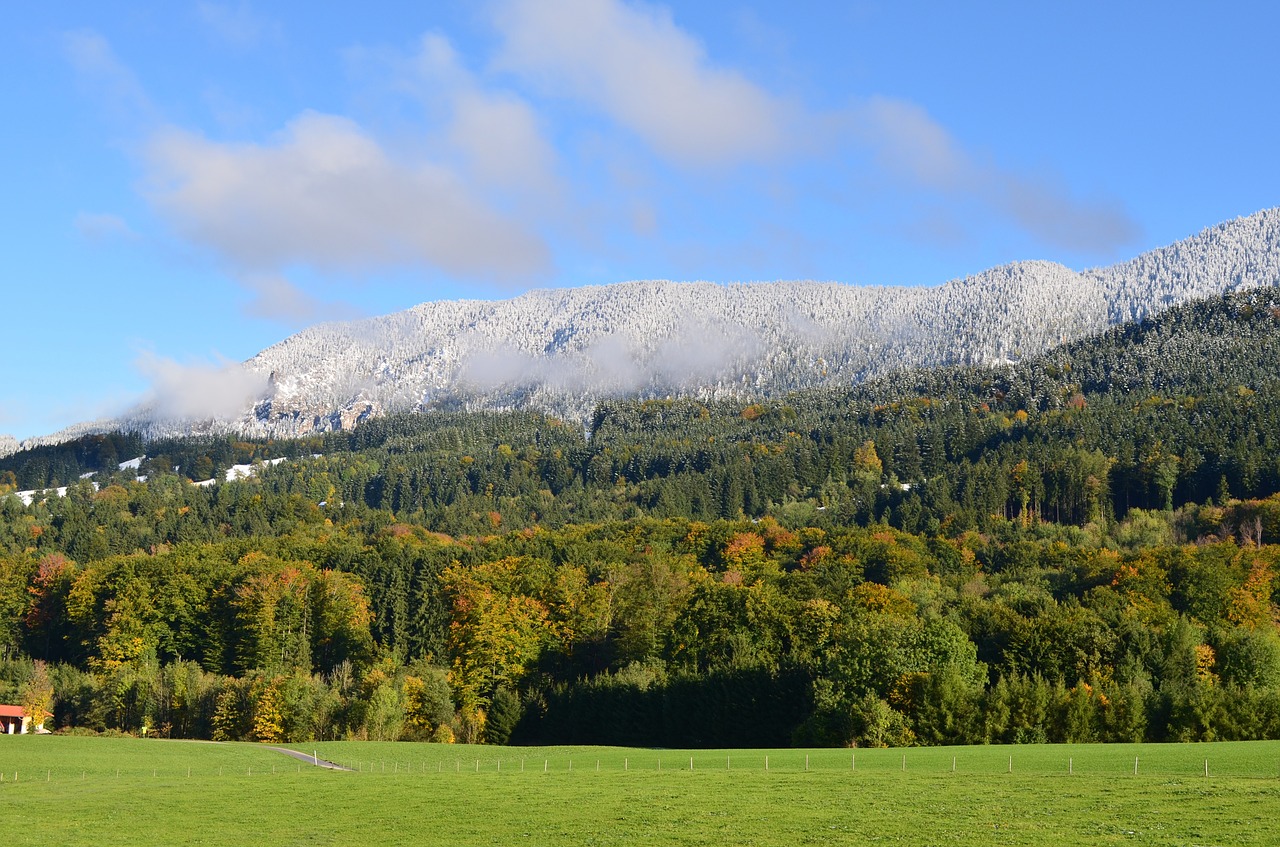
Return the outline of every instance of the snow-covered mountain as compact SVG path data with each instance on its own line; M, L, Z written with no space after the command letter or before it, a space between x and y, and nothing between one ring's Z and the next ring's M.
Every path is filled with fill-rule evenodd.
M258 354L242 366L267 385L237 416L207 421L157 420L143 408L124 423L154 435L216 430L283 436L350 427L363 418L397 410L533 407L583 421L599 399L615 396L771 395L802 387L848 385L904 367L962 362L995 363L1016 359L1112 325L1144 317L1181 302L1247 288L1280 284L1280 208L1217 225L1185 240L1118 265L1079 272L1047 261L1018 262L934 287L864 287L822 282L781 282L726 285L645 281L579 288L532 291L509 300L431 302L389 316L311 327Z
M64 443L81 437L119 430L146 432L154 431L159 432L165 428L175 433L193 431L190 424L172 422L158 424L153 421L154 416L148 414L146 410L136 410L127 417L118 419L109 417L75 424L54 433L26 438L20 440L10 435L0 435L0 458L25 450ZM222 424L223 429L227 428L227 424Z

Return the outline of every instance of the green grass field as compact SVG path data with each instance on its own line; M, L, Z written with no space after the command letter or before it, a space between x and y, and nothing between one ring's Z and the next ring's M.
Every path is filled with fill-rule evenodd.
M380 743L293 745L352 767L352 772L321 771L259 745L60 737L1 737L0 742L0 845L227 845L756 844L1039 845L1272 845L1280 841L1280 742L1185 745L1120 745L929 748L886 750L663 751L613 748L509 748Z

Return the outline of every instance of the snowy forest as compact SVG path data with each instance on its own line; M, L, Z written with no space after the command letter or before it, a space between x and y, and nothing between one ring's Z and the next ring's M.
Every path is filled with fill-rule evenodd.
M532 291L511 299L428 302L392 315L311 326L222 373L222 380L194 393L172 385L113 423L91 422L25 446L118 428L155 438L216 433L282 438L346 429L365 419L407 412L526 410L587 426L602 400L694 397L702 401L778 400L789 392L814 389L841 390L912 367L1014 363L1125 322L1140 320L1189 301L1273 285L1280 279L1280 209L1269 209L1207 229L1195 236L1116 265L1079 271L1044 261L1017 262L937 285L871 286L805 281L730 284L647 281ZM0 437L0 456L19 446Z

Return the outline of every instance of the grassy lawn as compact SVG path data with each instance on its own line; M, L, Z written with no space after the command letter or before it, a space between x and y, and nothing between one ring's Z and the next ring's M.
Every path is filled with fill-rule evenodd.
M294 746L355 768L349 773L315 770L262 746L115 739L0 738L0 845L165 845L532 844L887 844L920 845L1273 844L1280 811L1280 742L1162 745L970 747L893 750L664 751L614 748L509 748L352 742Z

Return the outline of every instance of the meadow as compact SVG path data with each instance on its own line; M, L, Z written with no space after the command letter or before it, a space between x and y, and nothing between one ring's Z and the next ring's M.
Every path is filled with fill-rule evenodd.
M581 747L525 748L358 742L307 744L304 752L345 764L351 771L316 769L263 746L114 738L0 737L0 845L104 845L555 844L869 844L924 845L1274 844L1280 808L1280 741L1180 745L1034 745L891 749L675 750Z

